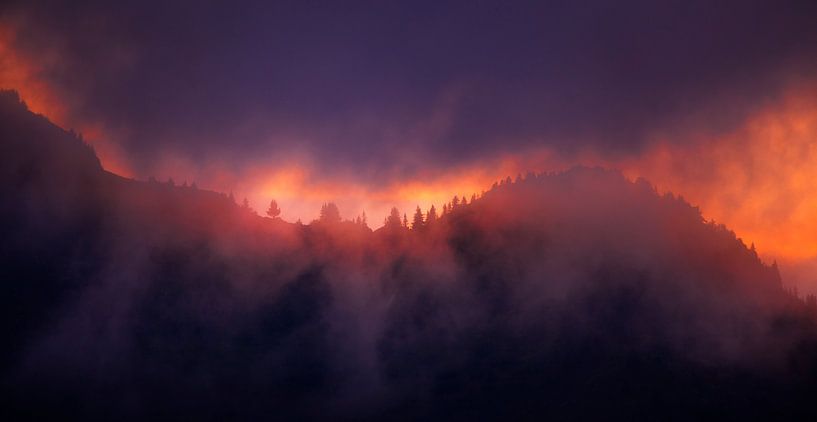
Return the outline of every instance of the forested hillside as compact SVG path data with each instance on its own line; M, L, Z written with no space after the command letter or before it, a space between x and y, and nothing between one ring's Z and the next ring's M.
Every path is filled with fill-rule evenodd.
M191 419L418 419L672 418L737 417L756 419L817 416L817 333L814 298L803 300L787 292L775 266L764 262L726 227L703 219L699 210L675 195L659 195L646 180L630 181L616 171L581 167L559 173L529 175L502 181L481 195L445 204L440 211L418 210L409 225L397 209L377 231L359 219L347 220L328 202L319 220L302 225L262 216L227 195L185 185L129 180L104 171L92 150L76 136L29 112L12 91L0 94L0 314L4 344L0 358L3 410L18 418Z

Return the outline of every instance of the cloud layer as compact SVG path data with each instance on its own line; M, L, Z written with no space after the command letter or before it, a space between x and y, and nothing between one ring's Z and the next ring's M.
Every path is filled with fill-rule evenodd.
M534 146L570 151L591 146L607 153L636 152L658 132L716 131L730 129L779 93L792 78L814 71L817 36L814 2L773 2L756 0L724 3L696 2L655 3L647 1L497 5L448 2L397 4L311 5L251 3L242 6L188 5L166 6L149 2L123 7L91 2L14 3L3 12L3 26L15 32L9 46L33 63L34 79L51 89L71 124L97 124L110 129L138 171L151 171L151 163L172 150L197 162L221 156L230 164L241 166L261 154L271 159L305 151L326 169L357 167L379 175L398 175L428 166L442 166Z

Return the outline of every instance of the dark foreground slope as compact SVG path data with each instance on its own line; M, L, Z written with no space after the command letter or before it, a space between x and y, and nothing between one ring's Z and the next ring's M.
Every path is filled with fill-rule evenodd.
M126 180L102 171L92 151L74 137L27 111L11 93L0 97L1 194L0 311L4 339L0 361L1 410L16 418L105 419L189 418L204 419L367 419L463 419L624 418L697 419L705 417L808 418L816 415L813 394L817 389L817 335L812 308L784 292L776 268L767 266L726 228L703 221L699 212L677 197L659 196L647 182L631 183L615 172L584 168L505 183L420 230L388 227L374 232L350 222L318 222L304 226L259 217L222 195L192 188Z

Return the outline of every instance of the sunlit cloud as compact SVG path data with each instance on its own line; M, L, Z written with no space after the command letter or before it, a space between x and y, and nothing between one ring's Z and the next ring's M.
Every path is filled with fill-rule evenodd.
M17 32L16 24L0 21L0 87L15 89L26 102L30 111L47 116L56 123L63 125L67 122L67 114L66 110L51 88L40 76L44 70L44 65L31 58L15 47Z
M58 52L32 57L16 47L19 25L11 19L0 20L0 87L16 89L32 111L42 114L59 125L79 132L95 148L105 168L120 175L145 179L149 176L197 184L203 188L233 193L240 202L245 196L255 210L263 214L271 198L279 202L284 220L308 222L317 218L321 203L335 201L346 219L366 213L371 227L379 227L393 205L410 216L418 205L424 212L433 205L439 208L455 195L469 197L490 188L495 181L525 173L562 170L574 165L598 165L622 170L629 178L645 177L661 191L679 194L701 209L704 217L722 223L734 230L747 244L752 242L766 259L807 260L817 256L817 105L814 94L817 90L811 83L796 83L784 99L754 114L735 130L717 135L690 126L680 135L663 135L657 131L642 149L611 155L591 146L569 154L550 149L547 142L528 142L517 150L443 166L412 149L411 141L395 144L417 170L408 174L373 179L352 168L337 167L328 172L308 154L277 154L274 160L255 158L239 163L222 161L217 157L203 161L188 158L183 151L162 151L152 167L135 171L128 158L128 152L115 140L116 134L102 122L78 120L59 91L42 75L61 64ZM450 93L417 133L422 136L444 137L454 111L456 95Z
M56 124L67 129L72 129L81 134L84 140L93 146L101 160L105 169L124 176L134 176L135 174L127 158L127 153L112 139L113 137L102 122L82 120L73 115L70 108L55 87L50 84L44 74L60 66L61 55L56 51L38 55L35 57L16 46L20 23L10 19L2 19L0 23L0 89L15 89L32 112L43 115Z
M748 242L754 242L760 251L773 255L792 258L805 258L817 255L817 148L817 103L806 93L813 93L814 89L800 89L797 94L793 94L774 107L763 111L752 117L739 129L724 136L683 143L655 142L644 154L611 164L623 169L630 176L643 176L662 189L679 193L702 209L704 216L727 225Z
M430 168L413 177L393 181L364 183L351 177L333 178L318 174L312 166L292 166L267 173L260 168L252 171L252 177L242 182L253 205L261 209L269 198L276 198L285 208L284 215L289 218L314 219L322 201L336 201L350 218L366 209L375 226L392 205L410 214L417 205L425 210L433 204L439 207L456 195L470 196L489 188L495 181L529 171L557 171L576 165L597 165L620 169L630 178L645 177L662 192L674 192L701 208L704 217L729 226L748 244L754 242L761 253L769 258L805 259L817 255L817 104L807 93L815 91L810 87L800 87L785 99L753 116L737 129L723 135L700 135L685 142L659 137L638 153L611 158L591 149L569 156L544 148L479 161L443 170Z

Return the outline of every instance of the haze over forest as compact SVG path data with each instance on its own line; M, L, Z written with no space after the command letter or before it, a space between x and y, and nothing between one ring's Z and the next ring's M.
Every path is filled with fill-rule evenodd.
M299 420L786 419L817 420L817 72L817 2L810 0L643 1L264 1L216 2L5 1L0 6L0 319L5 340L0 351L0 420L282 419Z
M7 341L0 362L5 412L28 417L93 418L366 418L427 419L575 417L804 417L814 414L813 389L817 380L817 302L785 288L776 265L766 264L725 226L705 221L698 209L672 194L661 195L646 180L631 181L615 171L586 167L501 181L479 197L449 203L435 219L422 209L413 223L396 213L375 231L361 221L345 219L328 203L318 220L302 225L260 215L223 193L167 183L135 181L104 171L91 147L41 116L30 113L12 91L0 97L0 137L2 141L2 322Z

